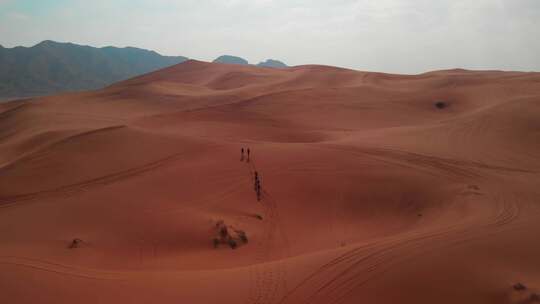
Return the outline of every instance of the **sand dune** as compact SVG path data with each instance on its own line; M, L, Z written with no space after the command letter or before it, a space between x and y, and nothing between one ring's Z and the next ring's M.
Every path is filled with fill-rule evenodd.
M533 303L540 290L540 204L540 73L450 70L413 75L370 73L316 65L277 69L190 61L116 84L99 91L0 103L0 303L485 303ZM221 220L232 229L245 231L249 241L233 250L224 244L214 249L215 225ZM258 203L253 185L255 170L261 175L262 200ZM240 161L240 148L250 147L251 162ZM512 288L517 282L526 286L525 291ZM75 238L79 240L74 248L69 248Z

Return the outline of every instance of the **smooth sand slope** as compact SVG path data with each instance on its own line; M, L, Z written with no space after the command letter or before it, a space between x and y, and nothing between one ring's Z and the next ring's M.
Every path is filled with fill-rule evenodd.
M360 72L323 66L306 66L276 69L188 61L179 65L120 83L100 91L65 95L0 104L0 303L233 303L238 304L355 303L535 303L540 286L540 73L449 70L410 76ZM221 220L232 229L245 231L249 242L233 250L224 244L214 249L215 225ZM257 202L254 186L254 171L261 175L262 201ZM240 161L241 146L251 149L251 162ZM69 248L75 238L79 240L74 248ZM513 288L519 282L526 288Z

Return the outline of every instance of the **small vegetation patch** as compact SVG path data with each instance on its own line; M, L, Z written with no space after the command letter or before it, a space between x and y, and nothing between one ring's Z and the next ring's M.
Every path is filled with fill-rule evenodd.
M248 243L248 239L246 233L244 231L240 230L235 230L236 233L239 239L244 243Z
M446 102L442 101L436 101L438 102L434 102L436 103L434 104L437 109L443 109L449 106L448 105Z
M244 230L239 230L235 229L231 226L224 224L226 223L222 220L217 221L215 226L216 232L216 237L213 238L213 244L216 249L222 244L226 244L232 249L236 249L239 245L248 243L248 239L247 235Z
M228 245L229 245L231 249L236 249L238 245L237 246L237 242L233 239L231 237L228 241Z
M480 190L479 186L475 185L468 185L468 189L472 190L476 190L476 191Z
M522 291L527 289L527 287L521 283L517 283L513 285L514 290L518 291Z
M73 239L68 248L73 249L77 248L81 245L82 241L81 239L76 238L74 239Z

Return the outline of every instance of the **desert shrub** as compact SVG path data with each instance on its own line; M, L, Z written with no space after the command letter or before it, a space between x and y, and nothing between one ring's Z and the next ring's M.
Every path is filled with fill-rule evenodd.
M227 226L223 225L225 226L220 227L219 230L220 237L223 239L228 237L229 235L228 229Z
M80 244L83 241L81 240L76 238L75 240L74 238L69 246L70 249L78 248Z
M228 242L229 246L233 249L236 249L238 245L237 246L237 242L233 239L232 238L228 240Z
M248 239L246 233L244 231L238 230L240 231L237 231L238 236L243 243L248 243Z
M215 228L217 235L213 238L213 242L214 248L218 248L220 244L227 244L230 248L235 249L242 244L248 243L248 238L246 234L243 230L238 230L231 226L226 225L222 219L216 222Z
M447 107L447 106L446 102L442 101L438 101L436 102L435 103L435 107L439 109L443 109Z
M526 286L521 283L517 283L513 285L513 288L518 291L526 290L527 288Z

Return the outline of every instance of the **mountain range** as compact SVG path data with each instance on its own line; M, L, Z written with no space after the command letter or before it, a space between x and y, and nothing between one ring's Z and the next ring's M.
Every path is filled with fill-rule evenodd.
M249 65L249 62L245 59L240 57L229 55L222 55L214 60L213 62L216 63L234 64L245 65ZM267 59L267 60L259 63L255 66L274 68L286 68L287 66L286 64L278 60L271 59Z
M235 64L244 65L249 65L249 62L243 58L235 56L229 55L222 55L214 60L213 62L216 63Z
M51 41L44 41L32 47L25 47L5 48L0 45L0 97L23 97L41 95L47 95L62 92L98 89L113 83L179 63L189 59L181 56L174 57L161 55L153 51L129 47L124 48L110 47L97 48L69 43L62 43Z
M286 64L278 60L271 59L267 59L266 61L258 63L257 66L275 68L286 68L287 66Z
M163 56L154 51L131 47L120 48L111 46L99 48L68 43L64 43L47 40L31 47L23 47L5 48L0 45L0 99L8 99L37 96L48 95L64 92L100 89L116 82L151 72L186 61L188 57L178 56ZM225 55L217 58L214 62L234 64L249 64L247 60L234 56ZM258 66L271 67L287 67L283 63L273 60L268 60L258 64Z

